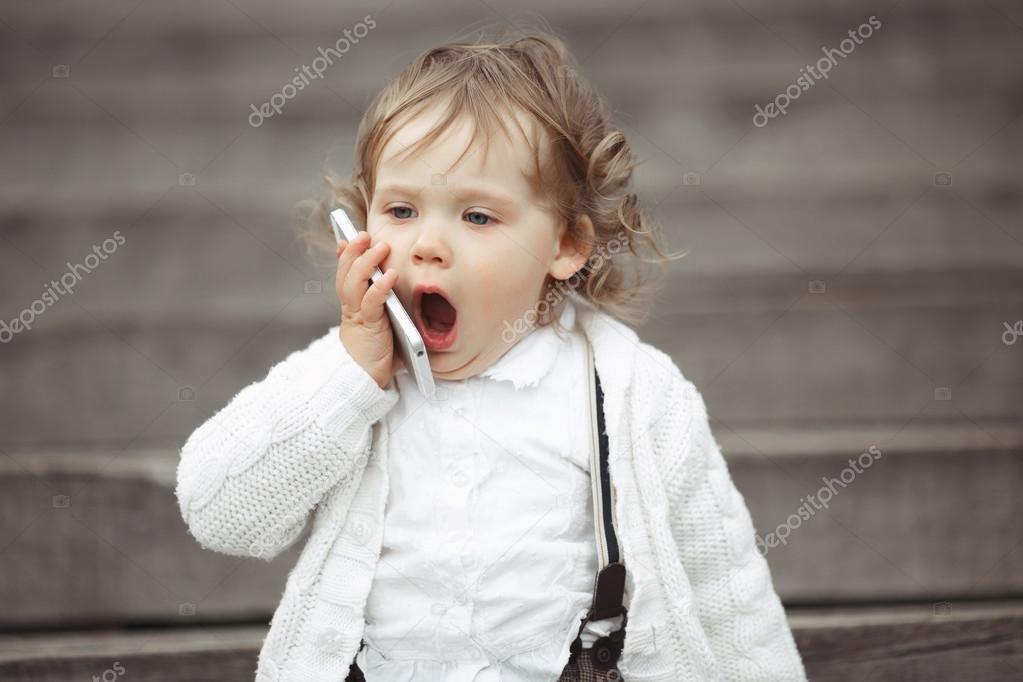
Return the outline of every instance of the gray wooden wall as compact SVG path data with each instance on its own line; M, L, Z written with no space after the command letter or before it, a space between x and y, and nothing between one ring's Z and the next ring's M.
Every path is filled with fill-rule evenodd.
M420 51L478 26L544 19L571 47L642 159L636 186L672 249L692 250L672 267L641 338L667 351L706 397L714 431L762 536L786 537L767 553L779 591L797 619L815 671L830 679L899 679L908 668L885 668L900 652L841 648L858 617L840 616L821 631L816 609L898 608L906 622L936 623L991 607L1012 614L1008 665L1019 665L1023 561L1020 486L1023 481L1023 340L1010 331L1023 316L1023 71L1023 6L1009 2L897 1L639 2L312 2L2 2L0 12L0 322L26 315L33 327L0 338L0 628L16 634L44 629L268 622L295 552L267 564L206 553L187 534L172 498L177 451L190 431L273 364L335 323L339 311L329 271L306 260L289 219L296 201L319 195L321 166L349 169L358 120L371 95ZM249 114L368 14L376 24L358 44L257 128ZM778 116L756 126L753 115L873 15L881 26ZM808 519L791 516L863 452L882 453ZM119 240L67 294L47 303L45 290L109 239ZM913 663L917 675L935 667L977 679L998 679L1003 668L967 655L947 663ZM0 639L0 659L22 667L31 646ZM63 635L34 650L53 656Z

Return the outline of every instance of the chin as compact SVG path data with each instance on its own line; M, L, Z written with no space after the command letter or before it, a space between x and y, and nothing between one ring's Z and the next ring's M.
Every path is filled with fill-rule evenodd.
M430 365L432 370L437 377L443 380L455 381L471 377L481 371L473 357L467 360L449 353L442 353L430 358Z

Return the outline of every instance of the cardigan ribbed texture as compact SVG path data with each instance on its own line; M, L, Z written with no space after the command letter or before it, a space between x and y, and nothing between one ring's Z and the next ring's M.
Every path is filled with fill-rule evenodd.
M287 581L260 652L256 677L259 682L343 682L363 634L365 604L381 549L388 485L386 416L399 398L394 382L382 390L344 349L337 326L274 366L265 378L249 385L193 432L180 451L176 493L183 519L201 546L226 554L270 560L295 543L308 520L311 532ZM611 481L616 493L615 521L625 563L641 562L655 581L626 581L631 600L625 643L619 666L627 682L665 682L719 680L806 680L805 673L764 557L755 548L753 523L711 432L704 399L667 354L641 341L632 329L604 313L577 302L579 324L591 343L603 389Z

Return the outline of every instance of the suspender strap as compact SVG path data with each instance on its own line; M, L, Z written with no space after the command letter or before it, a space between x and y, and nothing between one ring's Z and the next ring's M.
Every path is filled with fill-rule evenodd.
M588 620L600 620L624 614L625 565L622 560L614 525L614 509L616 496L610 482L609 464L609 443L604 421L603 393L596 369L592 347L587 340L587 349L592 441L591 454L591 479L598 566L594 587L593 602Z

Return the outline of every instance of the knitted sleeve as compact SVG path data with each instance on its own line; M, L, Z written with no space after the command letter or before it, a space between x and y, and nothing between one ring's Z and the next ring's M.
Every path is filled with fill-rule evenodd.
M371 445L371 427L395 405L399 397L393 382L385 390L347 353L335 326L325 335L273 366L266 377L245 387L189 436L182 448L177 473L176 497L185 523L202 546L228 555L257 557L268 561L292 544L301 533L310 511L330 489L346 477L362 476Z
M711 432L705 403L697 388L676 369L658 440L673 455L665 477L672 533L691 584L695 609L725 680L806 681L806 675L782 605L774 589L766 558L756 550L754 527L744 499L731 479L720 448Z

